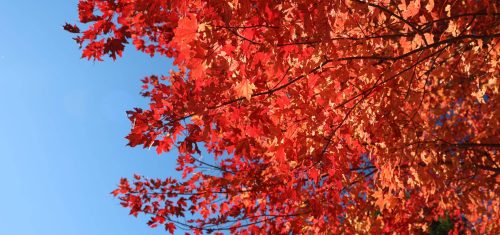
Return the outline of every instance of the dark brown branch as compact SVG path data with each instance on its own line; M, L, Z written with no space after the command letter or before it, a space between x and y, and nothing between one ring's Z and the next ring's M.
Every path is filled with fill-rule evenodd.
M236 174L237 173L224 169L222 169L222 168L205 162L198 159L194 157L192 157L195 161L200 163L200 164L208 166L218 170L232 174Z
M309 41L303 41L284 43L274 45L280 47L294 45L312 45L317 44L328 41L339 41L343 40L350 41L359 41L375 39L385 39L403 37L411 37L415 35L417 33L398 33L398 34L376 35L369 36L363 37L334 37L323 40Z
M264 222L271 221L277 218L282 217L291 217L298 216L311 213L310 212L309 210L307 213L301 213L282 215L267 215L257 216L260 217L270 217L272 218L267 218L260 220L255 221L250 223L242 224L238 226L223 227L219 228L215 228L212 226L220 226L220 224L206 224L205 226L209 225L207 226L209 227L201 227L182 222L175 220L172 219L168 216L166 216L166 220L175 224L179 225L185 229L196 229L206 231L222 231L241 228L247 227L252 225L259 224ZM223 222L225 223L223 224L229 223L247 220L248 218L242 218L232 221ZM143 211L141 212L147 215L158 216L154 213L146 212Z
M332 132L327 139L327 141L323 148L322 153L321 151L321 156L323 156L326 152L328 148L331 143L334 136L338 129L340 129L343 125L344 123L350 115L350 114L357 106L360 102L364 100L365 97L364 97L361 99L351 108L349 110L345 115L341 122L340 122ZM313 165L313 166L320 162L321 160L318 161L318 162Z
M373 7L378 9L396 18L405 24L409 26L415 31L423 36L422 32L413 24L407 20L391 11L384 7L379 5L363 1L359 0L355 0L355 2L362 4L366 4Z
M369 169L372 169L377 168L375 166L371 165L370 166L360 167L351 168L350 171L361 171Z
M474 165L480 169L494 172L495 174L499 174L500 172L500 168L490 167L491 166L477 165L478 164Z
M440 46L440 45L452 43L461 41L465 39L482 39L499 37L500 33L496 33L498 34L486 35L464 35L451 38L436 42L423 47L420 47L416 49L398 56L392 57L393 56L386 57L388 56L380 56L372 55L368 56L368 55L348 57L339 58L338 60L361 60L365 59L374 60L380 60L385 61L383 60L392 61L396 61L421 51Z
M226 28L227 30L238 37L255 45L259 45L263 43L256 42L241 35L237 32L229 28Z
M345 105L352 101L361 96L363 96L367 93L371 93L374 89L398 77L402 74L412 69L419 64L426 60L443 51L446 48L443 48L438 51L431 54L417 61L412 65L406 68L394 75L386 79L379 83L378 82L378 81L372 86L355 95L341 103L335 106L333 109L337 109L344 106Z
M215 28L232 29L240 29L257 28L270 28L277 29L280 27L276 26L262 24L261 25L257 25L243 26L211 26Z
M462 148L474 148L478 147L493 148L500 148L500 144L496 143L458 143L454 144L448 144L448 146Z
M476 16L492 16L490 15L496 16L494 17L500 16L500 13L487 13L485 8L474 13L466 13L457 15L453 15L449 17L446 17L427 22L419 26L425 26L444 21L447 21L463 17Z
M288 82L287 83L269 90L252 94L251 97L255 97L265 95L270 95L277 91L287 87L310 74L317 72L319 70L325 65L333 61L329 59L327 59L319 65L311 70L310 70L308 74L298 76ZM216 109L227 105L235 103L239 101L243 101L246 97L241 97L239 98L234 99L221 103L221 104L209 107L206 109L211 110ZM173 120L168 123L172 123L180 121L198 114L194 113L193 113Z

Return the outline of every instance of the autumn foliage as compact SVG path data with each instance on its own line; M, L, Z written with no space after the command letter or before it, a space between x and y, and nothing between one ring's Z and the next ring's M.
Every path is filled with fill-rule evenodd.
M384 233L411 234L429 232L433 223L445 219L453 225L451 232L498 234L500 217L499 185L500 175L499 132L500 110L498 98L500 15L498 2L485 0L332 0L326 1L296 0L210 0L80 0L78 6L80 21L86 29L67 24L65 29L76 34L76 40L83 49L83 58L99 60L106 56L116 59L130 42L137 50L153 55L171 57L178 69L166 75L145 77L142 95L150 100L150 107L127 112L133 126L128 137L129 145L155 149L160 154L176 149L178 168L184 179L153 179L136 175L133 180L122 179L114 193L132 215L147 214L150 227L163 226L172 233L177 229L186 229L195 234L224 231L241 234L379 234Z

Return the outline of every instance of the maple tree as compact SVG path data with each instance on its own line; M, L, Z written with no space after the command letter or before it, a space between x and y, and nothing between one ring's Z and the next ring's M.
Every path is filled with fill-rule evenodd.
M329 1L191 0L79 0L79 21L87 27L82 31L77 25L66 24L63 28L77 35L75 39L83 49L83 58L99 60L106 56L116 59L130 42L138 50L153 55L172 57L177 70L166 75L145 77L142 95L150 99L150 107L127 112L133 127L127 138L130 146L154 147L159 154L178 149L177 170L182 172L182 179L152 179L135 174L133 181L123 178L114 193L132 215L149 214L151 228L162 224L171 234L177 229L186 229L196 233L229 231L233 233L252 234L422 233L429 232L432 224L445 219L452 232L491 233L499 232L499 149L498 64L500 15L496 0L333 0Z

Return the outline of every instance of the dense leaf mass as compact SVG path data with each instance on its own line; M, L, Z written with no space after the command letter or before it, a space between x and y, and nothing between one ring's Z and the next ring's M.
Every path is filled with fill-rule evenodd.
M499 232L499 132L500 110L498 98L500 16L498 1L480 0L332 0L326 1L304 0L188 0L80 0L78 7L83 30L69 24L64 28L77 34L76 41L83 47L83 58L99 60L104 56L121 56L126 44L131 42L136 49L152 55L172 57L178 69L165 76L151 76L144 79L143 95L151 100L148 108L131 110L128 114L133 126L128 138L130 146L154 147L159 154L177 149L178 170L183 172L183 179L152 179L137 175L132 182L124 178L114 193L133 215L146 214L151 216L150 227L163 226L171 233L178 229L187 229L196 234L226 230L243 234L375 234L395 232L401 234L429 232L432 224L445 219L454 232L493 234Z

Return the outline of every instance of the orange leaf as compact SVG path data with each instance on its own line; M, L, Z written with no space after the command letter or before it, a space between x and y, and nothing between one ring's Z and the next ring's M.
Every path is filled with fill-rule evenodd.
M244 97L248 100L250 100L252 96L253 92L254 89L256 88L254 84L252 83L247 79L243 79L241 82L237 82L236 85L235 89L238 96L239 97Z

